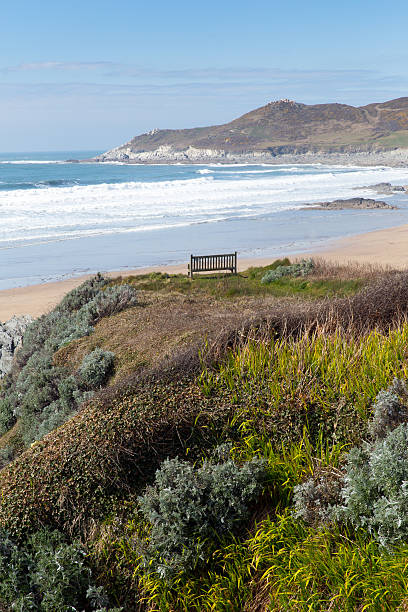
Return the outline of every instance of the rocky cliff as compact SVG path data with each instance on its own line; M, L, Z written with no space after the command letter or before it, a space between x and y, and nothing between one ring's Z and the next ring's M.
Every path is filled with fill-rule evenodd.
M178 130L162 130L156 129L133 138L128 142L92 159L100 162L119 161L131 163L159 163L172 162L199 163L216 161L220 162L285 163L323 161L335 163L344 163L352 156L356 161L365 165L386 163L390 159L393 165L408 165L408 96L387 102L358 107L341 104L307 105L288 100L279 100L252 111L226 124L206 127Z
M13 355L20 344L24 333L28 325L33 319L29 316L23 316L17 317L13 317L7 322L3 324L0 323L0 378L10 371L12 363Z

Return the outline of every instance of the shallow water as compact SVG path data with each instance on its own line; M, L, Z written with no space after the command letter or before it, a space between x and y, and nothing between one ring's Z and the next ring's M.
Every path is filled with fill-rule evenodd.
M238 251L242 257L261 256L280 257L318 248L335 238L408 223L408 195L375 196L372 191L354 188L381 182L408 183L408 169L340 167L317 165L258 166L246 165L141 165L64 163L64 159L87 157L97 152L0 154L0 289L48 281L99 270L114 270L183 262L193 253ZM399 210L335 211L301 210L304 203L356 196L378 197L399 206Z

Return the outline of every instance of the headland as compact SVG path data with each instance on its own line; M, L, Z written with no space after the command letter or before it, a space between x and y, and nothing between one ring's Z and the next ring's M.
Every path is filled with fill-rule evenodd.
M153 129L87 161L100 162L118 162L132 164L176 163L197 164L203 163L298 164L324 164L370 166L382 165L398 167L408 166L408 96L382 103L374 103L360 107L335 103L308 105L285 99L271 102L225 124L187 129Z

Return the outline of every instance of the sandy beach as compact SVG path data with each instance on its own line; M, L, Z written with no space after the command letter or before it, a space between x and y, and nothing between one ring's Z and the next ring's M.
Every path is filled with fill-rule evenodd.
M374 231L334 241L329 245L321 250L313 253L308 253L307 256L312 257L321 257L332 262L344 264L347 263L367 263L401 269L408 268L408 225L404 225L396 227L382 230Z
M49 311L56 306L66 293L78 286L93 275L84 275L65 280L3 290L0 291L0 322L4 322L12 317L26 314L37 317ZM188 267L188 263L164 266L153 266L130 270L106 272L106 276L114 278L121 276L127 276L135 274L146 274L159 271L174 274L182 273L187 275ZM254 265L268 265L274 258L244 258L238 260L238 270L241 272Z
M366 263L390 266L394 268L403 268L408 267L408 224L388 229L375 231L332 242L319 251L297 255L296 259L303 257L319 257L337 263ZM51 310L62 298L67 293L92 275L87 275L60 281L28 286L0 291L0 321L5 322L14 315L28 314L37 317ZM107 273L111 278L135 274L143 274L160 271L172 274L179 273L187 273L187 262L184 264L146 267L138 269ZM261 266L270 264L275 258L242 258L237 260L240 273L252 266Z

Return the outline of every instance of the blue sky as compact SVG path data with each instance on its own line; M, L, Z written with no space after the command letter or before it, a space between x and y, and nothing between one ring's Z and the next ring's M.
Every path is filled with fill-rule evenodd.
M388 3L378 0L308 1L210 1L203 3L189 1L87 0L68 2L20 0L13 4L3 2L0 17L0 151L95 149L105 150L151 128L175 128L222 123L274 99L289 98L305 103L340 102L357 105L408 95L408 48L407 39L408 3L397 0Z

